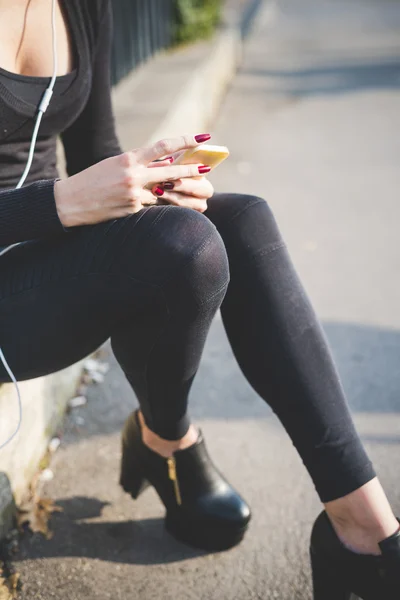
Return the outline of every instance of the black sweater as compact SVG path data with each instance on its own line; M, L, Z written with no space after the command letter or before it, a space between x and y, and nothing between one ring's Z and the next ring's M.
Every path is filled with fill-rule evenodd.
M75 68L71 73L57 79L51 103L42 120L32 167L25 185L20 190L10 189L16 186L24 170L28 155L30 141L37 113L37 99L48 86L50 79L17 75L0 68L0 246L5 246L12 243L65 233L57 213L54 196L54 184L58 177L56 162L56 136L61 135L66 157L68 175L72 175L108 157L118 155L121 151L116 135L111 105L110 82L110 64L112 21L110 0L62 0L62 5L73 46Z

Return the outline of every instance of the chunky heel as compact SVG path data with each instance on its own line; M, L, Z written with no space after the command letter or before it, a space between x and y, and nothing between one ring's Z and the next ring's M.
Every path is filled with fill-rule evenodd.
M328 516L325 511L319 515L314 524L311 536L310 550L312 567L314 591L314 600L399 600L400 596L400 530L393 535L379 543L381 550L381 555L369 554L359 554L348 549L340 540Z
M311 560L314 600L353 600L352 593L346 590L346 586L341 583L339 574L328 561L322 559L311 549L310 554Z
M133 499L137 499L142 492L150 485L146 479L140 467L140 464L132 458L130 450L123 443L120 479L120 484L124 491L130 494Z
M151 450L143 442L137 410L126 421L122 437L122 457L120 483L123 489L136 499L149 484L154 487L166 509L165 525L167 530L178 540L195 547L211 551L217 551L227 549L239 543L243 539L251 517L250 509L246 503L215 467L208 454L201 431L196 442L188 448L175 451L171 457L164 457Z

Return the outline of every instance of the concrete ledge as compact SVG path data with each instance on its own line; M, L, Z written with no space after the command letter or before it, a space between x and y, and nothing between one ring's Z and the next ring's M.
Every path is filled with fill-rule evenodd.
M117 130L123 149L129 150L164 138L208 129L216 114L229 84L241 62L244 40L256 15L264 0L228 0L224 17L224 24L217 32L212 42L201 42L185 47L162 53L120 82L113 92L113 102L116 119Z
M195 132L207 129L215 116L228 86L234 75L240 62L242 51L242 41L239 29L231 27L221 31L204 60L191 73L176 99L172 104L162 123L151 135L149 141L153 142L168 137L178 135L184 132Z
M68 399L72 397L82 370L82 363L77 363L69 368L49 376L19 383L21 393L23 414L20 431L14 439L0 451L0 540L10 526L16 503L20 502L47 448L48 443L62 421ZM15 389L12 384L5 384L0 386L0 444L7 440L15 429L18 421L18 403Z
M207 129L216 115L228 86L241 62L243 53L243 43L249 32L259 9L265 0L226 0L223 18L223 25L217 33L214 42L203 57L177 88L177 93L161 124L147 137L150 143L167 137L174 136L187 132L203 131ZM166 68L166 75L169 76L170 70Z

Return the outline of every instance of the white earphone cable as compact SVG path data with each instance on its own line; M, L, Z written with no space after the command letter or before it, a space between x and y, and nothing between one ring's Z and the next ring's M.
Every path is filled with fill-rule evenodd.
M57 66L58 58L57 54L56 37L55 8L55 0L52 0L52 28L53 36L52 34L53 42L53 74L49 86L44 93L38 108L38 113L36 122L32 137L28 159L25 169L21 178L16 187L16 189L21 188L29 172L32 164L35 147L38 133L42 118L44 113L47 109L51 99L57 74Z
M53 59L53 74L48 87L45 91L38 107L38 112L34 129L31 140L29 153L27 163L23 173L15 189L18 189L22 187L29 173L32 163L38 134L43 115L46 111L49 105L52 95L57 75L58 63L56 29L56 0L52 0L52 37ZM22 420L22 404L20 390L16 379L9 366L0 347L0 358L7 372L15 386L17 394L19 413L18 423L15 431L4 443L0 445L0 450L6 446L17 434L20 428ZM0 257L13 248L21 243L17 243L6 248L0 252Z

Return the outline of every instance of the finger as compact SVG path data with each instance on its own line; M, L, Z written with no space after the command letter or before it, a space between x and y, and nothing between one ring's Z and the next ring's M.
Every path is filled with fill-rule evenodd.
M143 203L143 206L157 206L166 205L169 203L166 201L164 201L162 197L157 197L153 195L152 194L151 199L147 200Z
M114 207L116 212L111 215L114 218L119 218L123 216L127 216L141 210L144 205L150 205L155 204L156 199L152 192L145 189L141 189L140 192L133 203L132 199L128 196L127 198L121 199L121 203Z
M172 192L164 192L161 198L163 201L176 206L191 208L198 211L203 212L207 209L207 204L206 200L196 198L192 196L186 196Z
M152 190L153 195L159 197L163 196L165 192L164 188L159 184L157 184L153 186L151 192Z
M178 158L183 154L184 154L185 150L181 150L181 151L176 152L172 154L172 158L174 159L174 162L177 161Z
M171 182L170 185L174 185L173 191L181 193L185 195L192 196L202 199L207 199L211 197L214 193L214 189L211 183L206 179L202 177L202 178L191 179L187 178L176 182ZM166 189L164 185L160 186Z
M155 204L155 200L156 200L153 194L148 190L142 190L140 194L140 204L143 206L149 206L153 204Z
M175 187L181 183L183 181L180 179L177 180L164 182L160 183L160 186L165 190L171 191L175 189Z
M191 177L199 176L199 174L204 174L210 171L210 167L199 164L191 164L187 165L172 165L168 167L162 167L155 169L144 169L142 174L143 180L143 186L149 183L153 183L165 181L171 181Z
M174 138L169 138L158 141L150 147L141 148L134 151L136 161L142 164L147 165L157 159L174 154L179 151L195 147L210 138L209 134L203 134L196 136L190 135L186 135Z
M164 167L168 166L174 162L174 158L172 157L167 158L169 159L154 161L148 165L148 168L155 168Z
M150 199L144 201L143 204L144 207L153 206L161 204L160 199L157 198L152 195Z

